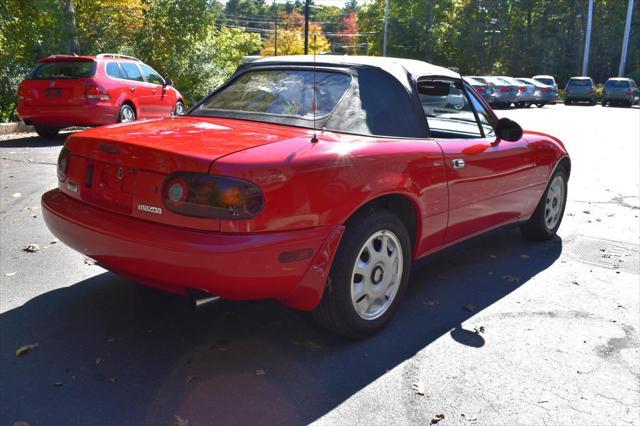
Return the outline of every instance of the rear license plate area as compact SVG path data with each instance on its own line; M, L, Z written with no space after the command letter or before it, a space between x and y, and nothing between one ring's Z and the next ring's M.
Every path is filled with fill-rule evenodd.
M62 96L62 89L60 88L49 88L45 90L45 96L51 98L58 98Z
M135 180L136 170L128 167L103 162L95 161L87 167L87 174L91 173L92 176L86 176L86 182L90 184L90 201L99 206L109 209L127 213L131 212L133 201L133 185Z

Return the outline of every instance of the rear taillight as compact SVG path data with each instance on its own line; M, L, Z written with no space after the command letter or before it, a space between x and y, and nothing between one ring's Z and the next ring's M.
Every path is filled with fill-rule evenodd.
M500 92L505 93L509 92L509 88L507 87L501 87L500 90Z
M475 87L475 91L476 89L477 93L482 94L485 92L485 88L483 87Z
M24 100L26 94L26 90L22 84L21 84L18 89L18 100L19 102Z
M256 184L245 180L229 177L212 175L201 173L189 173L185 172L171 175L166 180L163 186L163 198L165 206L173 212L189 216L222 219L248 219L253 217L261 211L264 205L264 197L262 192Z
M519 86L519 90L520 92L524 92L526 91L526 87L525 86L521 86L520 88Z
M627 96L631 96L633 95L633 91L631 90L627 90L626 93Z
M551 90L549 88L543 87L542 89L541 87L541 92L543 93L547 93Z
M57 177L60 182L64 182L67 177L67 172L71 156L71 152L65 147L63 147L60 152L58 159L57 166Z
M88 83L85 87L85 96L87 99L98 100L108 100L111 98L108 92L105 88L94 83Z

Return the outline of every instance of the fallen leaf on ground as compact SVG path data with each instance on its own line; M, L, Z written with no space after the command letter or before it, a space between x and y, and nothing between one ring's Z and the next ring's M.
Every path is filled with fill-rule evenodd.
M322 347L321 345L313 341L309 340L303 340L299 341L292 341L292 345L299 346L311 349L321 349Z
M37 218L38 217L37 214L32 214L32 216L31 214L32 218Z
M579 282L575 280L574 279L571 283L574 285L575 285L579 286Z
M188 384L195 380L199 378L199 376L195 375L190 375L185 378L185 384Z
M485 332L485 327L483 326L479 326L481 327L476 327L475 326L474 331L476 334L480 334Z
M436 424L445 418L445 415L443 414L437 414L432 418L431 423L432 424Z
M92 259L88 258L84 258L84 263L91 266L96 264L96 261Z
M520 282L520 278L518 277L513 276L509 275L505 275L501 278L509 283L515 283L519 284Z
M476 308L473 304L467 304L463 306L464 309L470 312L475 312Z
M32 350L33 349L38 347L40 343L36 342L31 344L22 346L16 350L16 356L18 357L26 354Z
M520 257L522 259L529 259L529 256L526 254L521 254Z
M10 272L8 273L3 274L8 277L16 275L17 272Z
M99 365L104 362L104 359L103 359L99 357L97 359L96 357L95 364L98 365Z
M11 196L11 197L16 198L22 197L21 196L22 194L18 192L14 193Z
M588 210L584 210L583 213L586 214L590 214L592 213Z
M256 376L266 375L266 372L264 370L260 369L256 370Z
M40 247L36 244L29 244L22 249L22 251L30 253L32 253L36 252L40 250Z
M60 241L59 240L59 239L56 238L52 240L51 239L50 244L55 244Z
M416 394L423 396L425 393L424 387L422 383L413 383L412 388Z
M175 426L187 426L189 425L189 421L186 419L184 419L177 415L174 415L175 420L174 425Z

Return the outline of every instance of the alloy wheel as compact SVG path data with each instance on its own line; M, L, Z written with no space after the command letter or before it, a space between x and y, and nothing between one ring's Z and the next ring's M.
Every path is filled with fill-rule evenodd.
M366 320L373 320L383 315L393 303L401 283L403 271L403 257L402 246L398 237L392 232L388 230L381 230L370 236L362 246L356 259L351 276L351 300L357 315Z
M561 175L556 175L552 181L546 196L544 214L546 229L552 230L555 228L561 218L565 200L565 183Z

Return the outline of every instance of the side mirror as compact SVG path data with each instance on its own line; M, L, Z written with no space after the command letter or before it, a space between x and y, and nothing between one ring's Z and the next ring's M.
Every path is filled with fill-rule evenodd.
M517 141L522 138L523 130L519 124L507 118L502 118L498 120L498 122L495 131L498 139L513 142Z
M170 79L165 79L164 84L164 86L173 86L173 81Z

